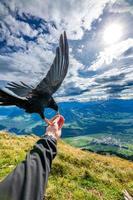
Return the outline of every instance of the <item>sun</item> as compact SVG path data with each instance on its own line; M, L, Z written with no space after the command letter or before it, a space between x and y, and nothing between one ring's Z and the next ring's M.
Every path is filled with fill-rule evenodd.
M122 25L118 23L113 23L109 25L108 25L105 29L103 33L103 39L105 43L106 44L110 45L115 43L119 41L120 40L122 36L122 31L123 33L122 29Z

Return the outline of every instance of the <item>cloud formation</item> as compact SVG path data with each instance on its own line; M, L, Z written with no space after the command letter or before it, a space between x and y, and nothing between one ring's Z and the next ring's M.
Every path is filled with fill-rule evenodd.
M128 24L128 20L130 21L130 25L132 24L133 14L131 11L132 6L128 3L124 1L106 0L101 1L85 0L86 1L67 0L62 3L62 0L48 1L44 2L40 0L24 0L20 1L16 0L11 1L5 0L0 1L0 79L5 86L6 81L14 81L17 76L17 81L23 81L29 84L36 85L46 74L53 61L56 47L58 43L59 36L62 31L66 30L68 35L70 50L70 63L69 72L63 84L55 96L60 101L69 101L71 100L84 101L113 98L133 98L133 68L132 64L133 58L133 40L131 36L132 32L131 27L129 27L129 36L127 29L125 36L117 43L109 46L103 45L102 36L104 27L108 25L108 17L113 19L117 18L126 20L122 23ZM126 9L124 10L124 5L126 5Z
M84 30L88 30L91 29L92 22L97 19L99 18L99 17L102 13L107 3L111 3L111 4L115 2L115 0L105 0L99 1L89 0L85 0L81 2L80 0L71 0L73 1L67 0L63 2L60 0L50 1L46 0L45 2L40 0L30 0L28 1L24 0L20 1L18 0L14 0L9 2L8 3L8 5L13 12L15 12L17 8L18 9L20 14L25 13L25 12L41 18L48 21L53 21L60 32L65 29L71 39L79 39L83 36L84 32Z

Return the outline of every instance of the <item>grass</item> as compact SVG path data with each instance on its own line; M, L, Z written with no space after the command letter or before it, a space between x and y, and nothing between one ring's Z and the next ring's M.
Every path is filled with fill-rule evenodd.
M104 156L89 152L85 152L70 146L61 140L58 143L58 156L54 159L46 193L46 200L80 200L78 199L86 200L123 200L123 190L127 190L133 196L133 163L116 157ZM27 152L34 144L39 138L33 135L29 136L18 136L2 132L1 131L0 136L0 179L2 180L8 173L14 169L16 165L24 159Z

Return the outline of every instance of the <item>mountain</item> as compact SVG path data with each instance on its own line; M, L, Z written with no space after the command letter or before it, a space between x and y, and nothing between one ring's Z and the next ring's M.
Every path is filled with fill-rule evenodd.
M64 128L63 137L74 136L73 130L77 130L76 135L97 134L103 133L120 134L118 133L125 134L132 134L133 128L133 100L110 100L106 101L84 102L66 102L58 104L60 108L60 112L65 118L65 124ZM23 131L24 134L29 133L34 131L35 127L40 127L40 131L38 128L38 135L43 134L41 126L44 126L43 122L37 114L27 114L22 110L18 108L14 107L0 107L0 125L4 126L8 130L11 128L15 128ZM46 116L50 117L55 113L49 109L46 109Z
M123 157L127 159L133 160L133 100L112 100L114 99L106 101L82 102L69 102L59 103L60 112L65 118L65 124L63 130L62 136L66 142L76 147L104 154L115 154L119 156ZM37 114L27 114L22 110L18 108L14 107L5 108L0 106L0 130L5 130L19 134L29 134L33 133L40 136L44 133L45 129L45 125L44 123ZM52 110L46 109L45 114L49 118L55 114Z
M67 123L66 127L73 128L71 129L75 128L81 130L80 135L88 134L105 133L111 133L116 134L120 132L121 133L125 134L130 133L128 134L132 133L133 125L133 100L111 100L107 101L100 101L94 102L80 103L76 102L68 104L69 103L63 104L62 114L63 113L66 119Z
M133 163L116 157L107 156L103 156L93 153L83 151L70 146L61 140L58 143L58 156L54 159L46 193L46 200L67 200L65 199L74 200L80 199L85 200L124 200L123 191L127 191L130 195L133 195ZM1 160L0 165L0 179L2 179L19 163L24 159L27 151L29 151L34 144L34 143L40 138L34 135L26 136L17 136L14 134L9 134L1 131L0 138L0 156Z

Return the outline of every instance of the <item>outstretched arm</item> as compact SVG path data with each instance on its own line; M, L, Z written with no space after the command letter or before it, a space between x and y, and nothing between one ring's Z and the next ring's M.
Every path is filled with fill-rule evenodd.
M0 200L22 200L20 199L27 200L43 200L44 188L46 188L48 177L51 167L51 165L52 161L56 154L56 140L50 136L45 136L37 142L33 148L27 155L25 161L24 161L17 166L12 173L7 176L4 181L0 183Z
M27 154L26 159L17 166L0 184L0 200L43 200L44 192L45 192L48 179L48 176L51 169L52 160L53 160L57 152L57 146L56 148L57 141L58 127L57 123L47 128L46 135L36 143L31 151Z

